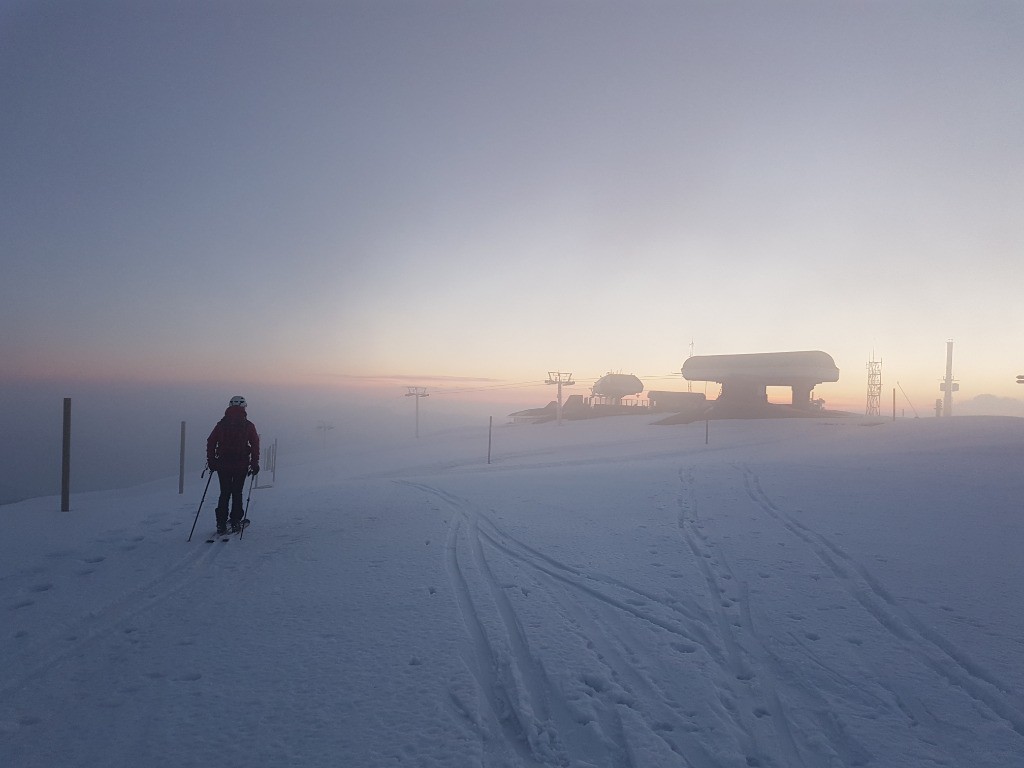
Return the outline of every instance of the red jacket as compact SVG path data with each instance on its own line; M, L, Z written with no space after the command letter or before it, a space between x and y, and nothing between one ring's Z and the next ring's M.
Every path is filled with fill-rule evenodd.
M259 437L255 427L247 418L245 409L240 406L229 406L225 412L225 416L217 424L207 439L207 461L212 470L245 473L252 467L258 467L260 454Z

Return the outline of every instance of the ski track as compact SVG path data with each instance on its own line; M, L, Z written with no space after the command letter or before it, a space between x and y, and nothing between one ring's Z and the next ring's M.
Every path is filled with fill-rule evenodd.
M83 655L88 649L104 639L117 633L128 634L134 631L132 625L136 618L158 606L207 572L206 564L217 557L224 544L218 541L208 545L204 540L205 536L193 536L192 541L181 557L141 585L128 590L115 600L90 610L56 626L47 637L33 637L30 646L20 654L17 660L17 674L5 680L0 690L0 698L6 698L42 677L60 674L64 662L71 658ZM94 568L107 559L106 555L92 555L82 559ZM23 604L15 607L25 609L30 606Z
M447 571L467 633L467 657L486 711L476 719L456 702L457 715L472 722L481 740L485 766L603 766L633 768L654 764L704 768L735 765L756 768L853 768L877 763L881 756L873 754L846 719L888 712L904 717L908 754L920 754L921 765L970 736L962 728L946 727L924 701L904 690L905 682L888 677L870 658L862 658L866 675L830 663L816 653L813 634L779 631L730 562L731 546L710 538L701 515L696 468L678 467L677 522L682 560L693 569L695 590L679 595L633 584L589 568L574 567L509 534L488 512L467 499L426 483L399 481L432 497L448 515ZM742 503L797 543L834 578L841 609L856 608L891 640L894 648L937 676L936 685L963 691L991 719L1024 736L1024 710L1020 697L936 630L903 609L878 578L831 539L818 533L770 499L750 466L733 466ZM547 650L530 647L545 636L526 622L518 592L555 607L562 619L553 642L582 649L565 669ZM659 652L667 636L677 657ZM496 574L517 573L511 580Z
M442 499L453 513L446 547L447 569L459 609L469 636L468 661L490 716L487 723L472 722L480 730L487 765L499 765L509 758L508 747L513 750L517 765L537 766L562 764L543 759L543 753L551 755L554 745L543 746L544 718L533 713L531 700L542 702L549 696L542 676L533 666L524 638L504 595L497 595L500 591L484 558L474 515L450 495L421 485L411 484ZM496 636L492 612L485 610L485 605L496 606L504 634ZM497 732L503 736L501 740L494 738ZM487 595L492 599L485 603Z
M947 639L902 608L876 577L862 564L853 559L837 544L799 521L790 513L777 506L762 489L758 476L748 467L742 467L746 492L759 507L791 534L809 546L820 561L836 576L838 581L861 606L909 653L950 684L962 690L1001 719L1019 735L1024 736L1024 707L1019 696L1005 687L996 676L990 674Z
M747 704L745 693L733 691L709 712L695 711L683 679L706 685L705 672L692 659L708 659L714 668L733 670L739 687L749 684L744 666L734 661L740 651L721 642L721 615L713 615L701 604L686 604L599 573L586 573L561 562L511 536L466 500L431 485L402 481L442 501L452 515L448 533L447 562L452 587L469 636L470 663L492 719L481 735L489 764L501 764L502 752L487 740L497 730L515 747L519 766L611 765L621 768L641 768L659 754L658 764L711 768L723 765L767 766L755 732L768 709ZM566 632L575 635L591 654L594 672L581 674L585 700L572 701L566 683L553 684L550 676L562 670L547 670L533 651L506 586L494 574L489 559L496 557L528 574L560 608ZM710 752L700 732L716 723L730 728L736 739L736 752L728 761ZM663 659L651 650L651 632L674 636L675 658ZM622 627L621 619L602 620L608 611L636 618L636 630L609 632L608 627ZM782 764L798 768L801 763L786 759ZM465 706L456 706L460 716L466 717Z
M704 526L698 514L694 480L690 472L680 468L679 519L679 529L704 578L710 605L714 607L720 639L725 650L730 694L736 704L730 708L737 729L743 734L749 765L777 765L797 767L807 765L795 741L786 711L779 696L770 662L755 630L749 608L750 599L747 585L737 581L722 552L714 549L703 531ZM737 597L727 596L734 590Z

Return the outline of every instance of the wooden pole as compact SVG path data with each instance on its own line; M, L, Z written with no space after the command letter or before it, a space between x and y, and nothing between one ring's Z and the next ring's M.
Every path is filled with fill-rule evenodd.
M61 511L65 512L70 510L70 463L71 431L71 398L63 398L63 426L62 449L61 496Z
M180 442L179 465L179 495L184 493L185 456L186 436L186 422L181 420L180 431Z

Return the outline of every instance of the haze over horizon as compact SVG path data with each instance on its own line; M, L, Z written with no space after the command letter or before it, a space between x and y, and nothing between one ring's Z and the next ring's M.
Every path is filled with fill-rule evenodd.
M138 399L157 389L166 408L170 389L210 392L210 412L236 391L257 402L285 389L310 402L373 396L401 407L406 385L425 385L454 402L541 405L554 395L543 383L549 370L572 371L581 387L610 371L637 374L649 389L686 388L677 372L692 348L696 355L820 349L834 356L841 380L815 390L831 408L864 410L867 359L883 360L883 405L898 384L923 417L939 397L947 338L955 341L956 404L1013 413L1022 405L1013 377L1024 370L1018 302L1024 238L1024 7L1015 2L510 2L40 2L0 0L0 230L2 237L0 376L8 425L26 412L24 392L122 389Z

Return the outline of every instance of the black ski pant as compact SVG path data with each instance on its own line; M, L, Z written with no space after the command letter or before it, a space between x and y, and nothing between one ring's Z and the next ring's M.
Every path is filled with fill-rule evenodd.
M244 514L243 497L243 492L246 475L246 471L218 470L218 477L220 485L220 494L216 511L218 524L227 520L230 502L230 522L235 523L240 522Z

